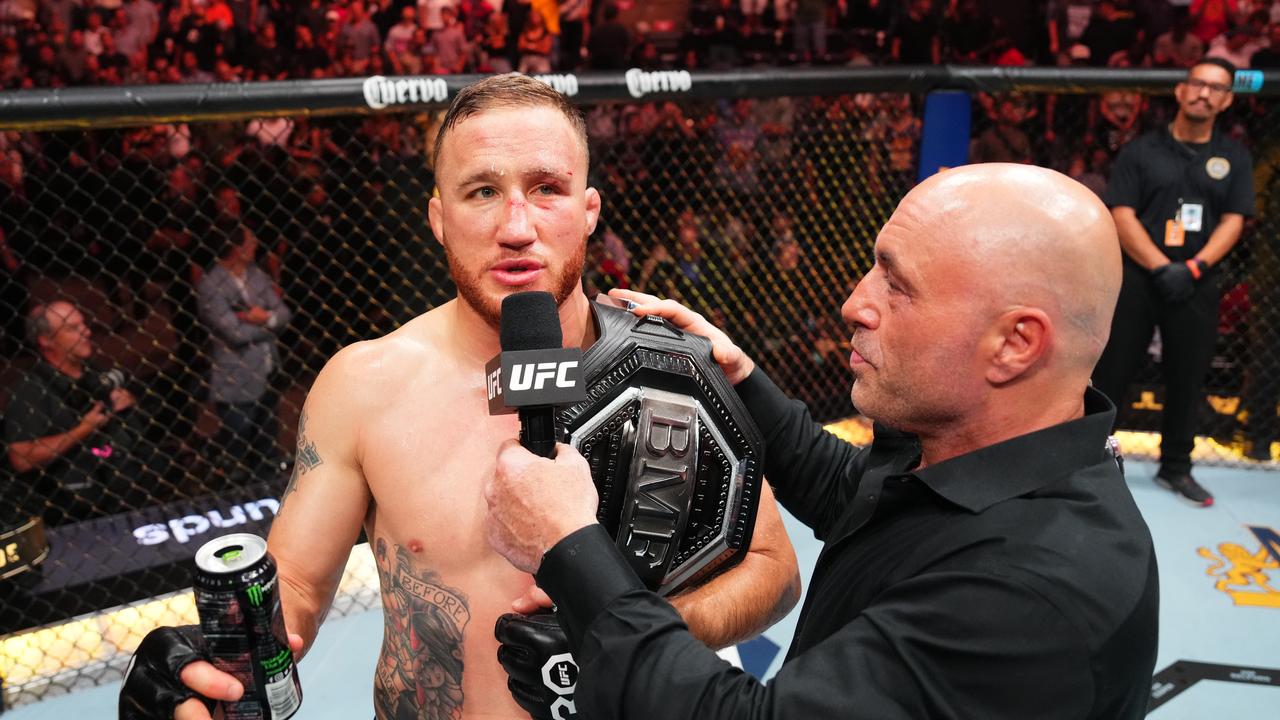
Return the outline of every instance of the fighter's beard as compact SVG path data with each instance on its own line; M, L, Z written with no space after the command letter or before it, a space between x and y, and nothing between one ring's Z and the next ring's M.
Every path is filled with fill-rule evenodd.
M501 324L501 307L502 297L487 296L483 288L482 276L485 271L470 272L446 244L445 250L451 276L456 284L459 296L494 329L499 329ZM563 304L580 284L585 262L586 239L576 247L573 255L568 258L558 275L552 279L552 286L547 290L553 294L557 306ZM509 294L520 292L522 288L511 288Z

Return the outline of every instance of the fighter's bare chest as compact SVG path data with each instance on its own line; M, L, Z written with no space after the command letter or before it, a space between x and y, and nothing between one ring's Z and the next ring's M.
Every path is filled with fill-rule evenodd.
M466 529L483 509L482 488L492 474L498 449L503 442L518 435L519 425L515 415L490 416L483 409L454 403L411 411L392 408L375 422L362 439L361 465L377 506L380 524L404 520L419 528L449 525L455 534Z

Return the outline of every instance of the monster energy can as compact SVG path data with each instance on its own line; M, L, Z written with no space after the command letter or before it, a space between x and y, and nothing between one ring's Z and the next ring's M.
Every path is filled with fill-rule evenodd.
M296 667L288 643L277 584L277 568L262 538L252 534L238 533L220 537L207 543L197 551L194 590L201 629L214 666L236 677L245 689L240 701L223 703L226 720L284 720L294 715L301 703L301 691Z

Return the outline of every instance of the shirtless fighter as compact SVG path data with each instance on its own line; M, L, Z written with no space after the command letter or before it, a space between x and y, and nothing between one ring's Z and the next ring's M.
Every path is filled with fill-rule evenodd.
M496 658L495 622L534 582L489 548L483 525L486 506L480 490L493 473L498 446L519 434L516 415L489 416L484 382L484 364L498 352L501 300L522 290L546 290L557 298L564 339L587 348L594 339L589 306L581 284L586 240L595 227L602 202L597 191L587 187L587 138L582 114L548 86L516 74L487 78L457 95L434 146L439 196L429 201L430 224L446 253L459 296L384 337L354 344L335 354L316 379L300 417L296 466L267 542L278 564L285 620L296 653L305 655L331 602L351 548L363 526L372 545L380 575L385 625L374 690L376 718L524 718ZM753 635L784 615L798 599L799 579L795 556L766 483L750 551L738 565L701 586L670 599L697 636L709 645L723 647ZM211 699L233 700L243 691L235 680L199 659L180 669L185 688ZM201 699L177 694L158 713L131 717L209 718ZM130 679L121 695L124 708L139 681Z

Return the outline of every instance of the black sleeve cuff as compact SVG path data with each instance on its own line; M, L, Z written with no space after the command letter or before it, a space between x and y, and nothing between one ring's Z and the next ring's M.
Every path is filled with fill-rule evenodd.
M743 402L752 418L759 427L766 441L773 437L776 426L790 417L793 411L791 405L794 401L785 394L772 380L763 369L757 366L749 376L733 387Z
M535 578L538 584L556 604L558 617L569 638L571 649L577 651L587 628L597 615L622 594L646 588L622 556L603 527L598 524L592 524L576 531L563 539L546 552Z

